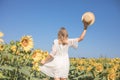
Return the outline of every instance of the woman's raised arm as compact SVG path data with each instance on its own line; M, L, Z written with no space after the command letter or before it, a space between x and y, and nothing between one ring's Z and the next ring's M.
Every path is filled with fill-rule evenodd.
M83 21L84 27L84 29L82 33L78 39L78 42L82 41L84 38L86 34L87 30L89 24L84 22Z

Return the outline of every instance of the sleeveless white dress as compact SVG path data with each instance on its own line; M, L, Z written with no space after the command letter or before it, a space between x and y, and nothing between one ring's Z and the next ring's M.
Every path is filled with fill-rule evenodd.
M41 66L39 66L41 72L42 72L51 77L58 78L68 78L69 68L70 65L69 60L68 51L69 47L72 47L77 48L78 46L78 42L77 38L73 39L68 39L68 44L66 45L58 44L58 40L56 40L58 39L54 40L54 44L53 44L51 53L50 54L53 58L53 59L48 61L48 62Z

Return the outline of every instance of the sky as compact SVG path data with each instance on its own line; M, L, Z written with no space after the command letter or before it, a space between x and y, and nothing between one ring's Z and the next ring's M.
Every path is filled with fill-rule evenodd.
M65 27L67 29L69 36L69 38L75 38L79 37L83 30L83 24L81 20L82 15L86 12L93 12L95 16L95 23L92 25L88 27L86 36L85 37L83 41L79 42L79 47L76 49L70 48L69 51L69 56L72 57L77 57L96 58L103 57L114 58L118 57L120 58L120 11L120 0L0 0L0 32L4 32L4 36L3 38L6 43L8 43L12 40L16 41L20 40L22 36L27 35L31 35L34 41L34 49L43 49L41 50L50 52L53 41L57 38L57 34L58 32L61 27Z

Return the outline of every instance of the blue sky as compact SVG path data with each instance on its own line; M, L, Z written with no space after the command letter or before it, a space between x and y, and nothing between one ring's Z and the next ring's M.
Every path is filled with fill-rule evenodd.
M112 58L116 57L120 57L120 6L120 1L118 0L0 0L0 31L4 33L6 35L2 38L4 39L6 43L8 43L12 40L20 40L21 37L25 35L30 35L33 37L34 43L34 48L37 49L41 49L46 51L46 50L50 52L53 40L57 38L57 33L60 28L60 27L64 26L67 30L70 38L74 38L79 37L83 30L83 25L81 21L81 16L86 12L90 11L94 13L96 17L96 20L94 24L88 28L88 30L84 40L83 41L79 43L79 45L78 49L74 49L70 48L69 53L70 57L93 57L97 58L102 56L104 57L108 57Z

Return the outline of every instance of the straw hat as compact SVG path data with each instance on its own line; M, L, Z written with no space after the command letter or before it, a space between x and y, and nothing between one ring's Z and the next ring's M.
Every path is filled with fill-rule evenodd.
M82 21L88 23L90 24L88 25L92 25L95 21L95 17L93 13L91 12L87 12L83 14L82 17Z

